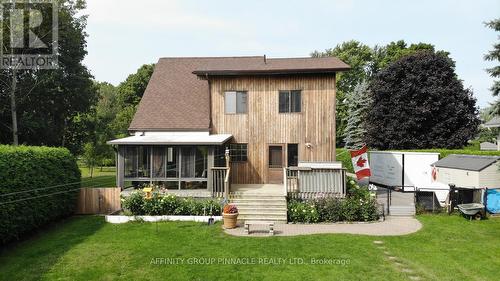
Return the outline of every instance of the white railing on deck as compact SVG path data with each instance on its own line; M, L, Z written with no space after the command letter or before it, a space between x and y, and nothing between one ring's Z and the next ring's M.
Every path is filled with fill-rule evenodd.
M345 196L346 190L346 173L345 169L337 168L320 168L298 167L289 167L284 169L284 176L285 180L284 183L287 196L303 198L311 198L320 195L341 197Z
M230 168L222 167L212 167L211 170L212 175L211 179L212 183L212 193L213 197L222 198L222 197L227 198L227 197L229 190L229 184Z

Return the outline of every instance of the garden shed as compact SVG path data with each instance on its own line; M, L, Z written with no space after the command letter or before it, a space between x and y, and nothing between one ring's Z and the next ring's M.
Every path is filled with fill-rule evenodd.
M452 154L432 164L432 166L436 166L437 176L437 181L447 184L454 184L458 187L483 188L500 188L500 156L461 155L456 154Z

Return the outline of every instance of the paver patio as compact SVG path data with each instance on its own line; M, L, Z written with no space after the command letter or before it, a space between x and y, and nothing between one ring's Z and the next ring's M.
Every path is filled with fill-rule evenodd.
M292 236L314 234L339 233L355 234L381 236L393 236L404 235L414 233L421 229L422 225L415 217L388 217L385 221L381 222L365 223L331 223L309 224L276 224L274 228L275 236ZM239 225L237 228L231 229L226 229L225 232L231 235L238 236L269 236L269 229L264 226L254 225L250 230L250 234L245 234L243 225Z

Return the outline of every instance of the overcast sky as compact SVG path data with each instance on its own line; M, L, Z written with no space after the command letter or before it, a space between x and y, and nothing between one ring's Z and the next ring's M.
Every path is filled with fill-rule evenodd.
M408 1L387 0L381 1L290 1L229 1L93 0L88 0L88 51L85 62L97 80L109 82L116 85L143 64L156 62L160 57L187 56L217 56L266 55L270 57L305 57L315 50L324 50L344 41L355 39L372 46L402 39L409 43L424 42L434 44L437 49L449 51L456 62L456 69L465 86L473 88L481 108L493 101L489 88L493 81L485 71L492 63L483 61L483 56L498 39L494 31L485 27L483 22L500 16L500 0L459 1L448 0L444 1L430 0Z

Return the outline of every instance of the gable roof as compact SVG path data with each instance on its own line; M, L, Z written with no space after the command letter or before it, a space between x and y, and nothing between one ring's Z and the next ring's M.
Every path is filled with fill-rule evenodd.
M209 83L197 76L216 75L263 75L286 74L319 73L331 73L349 69L348 65L336 58L331 57L317 58L282 58L272 59L261 56L249 56L247 57L195 57L163 58L159 59L132 121L129 127L131 131L149 130L153 131L188 130L208 131L210 124L210 110Z
M480 171L489 166L500 160L500 156L487 156L471 155L467 155L451 154L444 158L432 164L432 165L437 167L457 169L464 170L476 171Z

